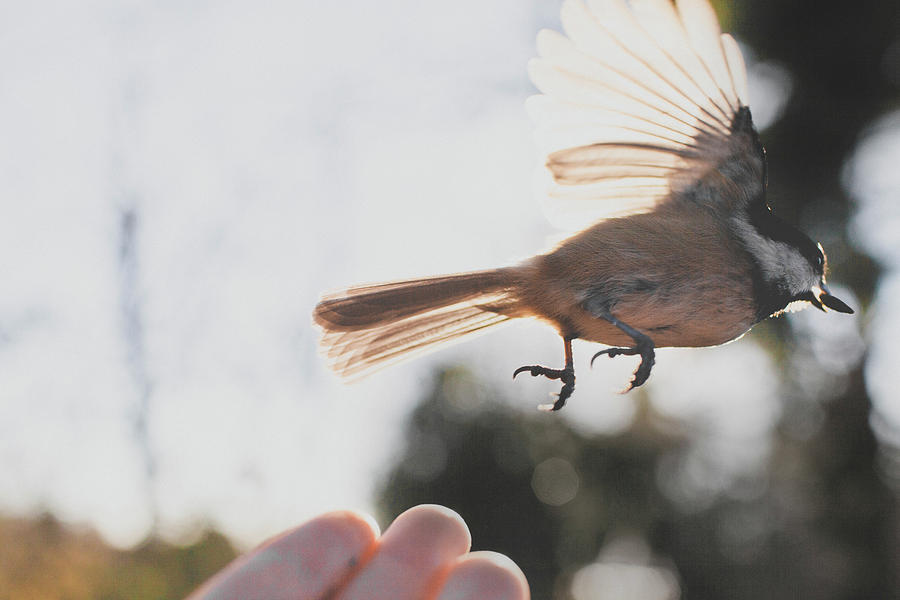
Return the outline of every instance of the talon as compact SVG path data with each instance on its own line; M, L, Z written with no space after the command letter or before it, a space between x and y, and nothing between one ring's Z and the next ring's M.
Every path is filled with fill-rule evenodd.
M595 316L604 319L625 333L635 342L635 346L630 348L614 347L599 351L591 358L591 366L599 355L608 354L611 358L620 355L631 355L640 354L641 362L634 374L633 378L628 387L623 393L641 385L647 380L655 360L654 343L650 337L631 326L619 320L609 312L609 307L601 305L593 306L589 303L585 308Z
M553 380L561 380L564 384L555 402L551 404L543 404L538 406L538 409L547 412L558 411L564 406L568 398L572 395L575 385L575 377L574 370L571 366L564 369L553 369L537 365L519 367L514 373L513 377L522 372L529 372L533 376L543 376Z
M554 369L538 365L521 366L513 372L513 379L520 373L528 371L533 376L543 376L553 380L560 380L567 384L571 378L571 382L574 383L574 370L570 367L563 369Z
M638 350L641 356L641 362L634 373L634 377L627 388L624 393L642 385L646 382L650 375L652 368L655 363L655 353L653 345L649 345L639 349Z
M606 354L611 358L621 355L635 355L640 354L641 358L641 362L634 373L634 376L629 385L622 393L626 393L631 390L642 385L648 379L655 361L654 345L650 344L639 344L634 348L624 348L614 347L605 349L598 352L592 357L590 364L592 367L594 361L598 356Z
M592 358L589 365L592 367L595 359L599 356L605 354L612 358L621 355L631 355L639 353L639 350L632 348L627 348L611 347L597 352Z
M557 399L551 407L551 411L558 411L564 406L574 390L574 373L573 371L571 380L565 383L560 392Z
M518 374L528 371L532 376L543 376L553 380L561 380L564 384L561 389L555 402L551 404L543 404L538 406L538 409L547 412L560 410L565 405L566 401L573 393L575 384L575 376L573 364L570 337L563 337L565 352L565 367L562 369L554 369L538 365L528 365L520 367L514 371L513 376L514 380Z
M536 376L539 374L534 371L542 367L536 366L522 366L515 370L513 374L513 378L514 380L517 376L519 374L528 370L532 376Z

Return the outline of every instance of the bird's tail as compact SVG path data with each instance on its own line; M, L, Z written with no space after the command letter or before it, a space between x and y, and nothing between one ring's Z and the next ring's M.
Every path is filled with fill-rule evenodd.
M345 378L358 378L388 364L434 349L439 344L454 341L504 322L515 315L514 270L500 269L354 287L324 296L315 308L313 315L315 323L324 331L319 345L334 372Z

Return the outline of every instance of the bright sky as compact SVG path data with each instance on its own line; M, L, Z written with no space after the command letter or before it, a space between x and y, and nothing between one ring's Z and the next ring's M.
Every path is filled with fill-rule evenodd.
M128 545L146 536L156 511L162 533L176 537L207 520L244 543L254 543L320 511L345 507L370 508L372 487L398 451L404 417L427 385L428 367L463 360L530 411L554 385L534 380L509 381L512 370L522 364L560 362L560 342L552 331L533 325L515 326L346 387L327 371L316 352L310 312L320 292L354 283L497 266L540 251L551 233L530 190L535 156L523 101L532 92L525 70L539 27L557 27L555 2L508 0L423 3L410 0L323 2L158 2L102 0L78 4L43 0L0 7L0 274L0 512L22 513L49 508L67 520L95 525L111 542ZM662 351L648 388L661 411L678 416L702 415L707 435L699 458L727 472L752 466L765 455L767 435L778 416L772 361L750 338L716 350ZM561 417L594 432L626 427L634 409L631 397L618 395L635 364L607 360L579 380L579 391ZM775 119L789 89L789 77L774 64L751 69L754 110ZM795 320L815 340L858 342L859 319L830 320L808 311ZM890 210L893 227L882 243L896 239L897 215L880 189L864 191L865 218L878 222ZM875 342L895 339L900 325L879 300L873 317L885 325ZM882 363L897 357L885 347L872 361L879 382L897 378ZM585 373L592 348L576 344L577 369ZM873 138L897 145L896 123ZM123 236L123 215L130 215L134 237Z

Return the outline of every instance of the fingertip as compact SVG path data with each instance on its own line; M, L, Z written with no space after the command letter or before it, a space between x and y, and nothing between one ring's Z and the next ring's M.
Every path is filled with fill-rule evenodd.
M399 515L396 520L410 518L442 518L460 525L468 531L468 529L463 519L457 512L446 506L437 504L424 503L411 507Z
M472 553L458 560L446 575L436 600L530 600L530 590L524 574L515 562L506 556L495 552L480 551Z
M431 547L439 550L441 554L452 559L467 552L471 546L471 535L465 522L459 514L447 507L433 504L423 504L412 507L398 516L385 532L380 543L381 547L398 547L404 551L408 550L415 555L421 555L421 548Z

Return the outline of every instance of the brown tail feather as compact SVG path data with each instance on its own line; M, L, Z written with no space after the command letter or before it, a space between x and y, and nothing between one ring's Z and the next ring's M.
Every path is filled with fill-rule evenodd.
M451 341L501 323L514 316L516 301L512 294L513 284L510 269L494 270L356 287L324 297L314 310L314 321L324 330L320 346L330 360L330 366L341 376L350 378L362 376L382 366L434 348L438 344Z

